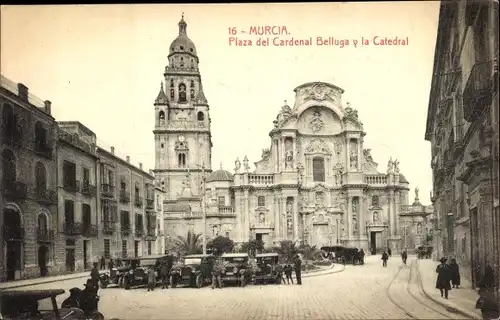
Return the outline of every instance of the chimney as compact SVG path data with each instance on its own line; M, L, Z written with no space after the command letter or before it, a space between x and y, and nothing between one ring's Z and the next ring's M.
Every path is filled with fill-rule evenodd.
M111 150L111 154L113 154L114 156L115 150L115 149L112 145L110 149Z
M141 163L139 163L139 167L142 171L143 168L143 164Z
M18 83L18 95L21 99L28 100L28 93L29 89L23 84L22 83Z
M129 162L130 162L130 156L126 156L126 161Z
M45 112L49 114L51 114L51 101L47 100L45 102L44 100L45 108Z

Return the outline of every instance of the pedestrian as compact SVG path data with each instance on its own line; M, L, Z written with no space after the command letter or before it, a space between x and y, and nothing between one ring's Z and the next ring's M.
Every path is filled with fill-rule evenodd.
M277 283L280 284L284 283L285 281L283 277L284 268L282 264L280 263L278 263L275 268L275 269L277 276Z
M109 264L108 262L108 267L110 271L111 274L113 267L114 269L114 263L113 259L110 259Z
M437 266L436 271L438 274L436 282L436 289L440 289L441 296L442 298L444 294L445 299L448 299L448 294L451 289L450 280L451 282L451 276L450 267L446 264L447 258L444 257L440 259L441 264Z
M212 289L215 289L215 287L222 288L222 281L221 276L224 268L221 260L219 259L221 258L217 258L214 264L212 271Z
M389 259L389 255L384 251L383 251L381 259L383 262L383 267L387 267L387 260Z
M476 309L480 309L482 314L483 319L488 320L499 319L500 315L499 311L500 307L498 300L496 296L495 283L495 277L493 268L491 266L487 266L484 274L479 283L479 297L476 303Z
M154 291L154 289L156 285L156 273L153 266L151 266L148 270L147 277L148 275L148 287L147 291Z
M363 249L361 248L359 252L359 256L360 264L363 265L364 265L364 261L365 253Z
M100 274L99 273L98 264L99 263L95 262L93 263L93 267L90 274L92 282L95 288L98 289L99 287Z
M294 264L295 270L295 275L297 283L297 285L302 285L301 276L301 271L302 262L300 256L297 254L295 258Z
M69 289L70 295L70 296L62 302L61 307L64 308L80 308L80 299L82 291L82 290L76 287Z
M406 266L407 258L407 253L406 249L402 252L401 256L403 264Z
M106 265L105 257L103 255L100 260L100 269L103 270L105 269Z
M286 278L287 284L290 284L290 281L293 285L294 284L292 276L292 269L293 269L290 263L287 263L285 266L284 270Z
M460 275L459 266L456 261L456 259L452 259L450 265L449 264L451 275L451 280L453 289L454 288L459 288L460 286Z
M170 269L168 267L168 262L164 261L161 266L160 269L160 274L162 285L162 289L168 289L169 273Z
M390 247L388 247L387 252L390 258L391 256L392 258L392 251Z

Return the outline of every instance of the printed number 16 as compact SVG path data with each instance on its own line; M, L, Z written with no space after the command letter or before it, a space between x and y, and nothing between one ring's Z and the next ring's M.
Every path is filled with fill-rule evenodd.
M229 34L232 35L236 35L237 33L236 27L230 27L229 30Z

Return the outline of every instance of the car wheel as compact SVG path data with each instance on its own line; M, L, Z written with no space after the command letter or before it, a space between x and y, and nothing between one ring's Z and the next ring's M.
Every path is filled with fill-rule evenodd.
M176 288L177 284L175 281L174 277L172 275L169 280L170 282L171 288Z
M118 286L118 287L122 288L123 286L123 277L120 277L117 282Z
M203 276L200 274L198 275L197 275L195 284L196 286L196 288L201 288L203 286L204 282Z
M129 290L130 288L130 284L129 279L125 278L123 280L123 287L125 290Z

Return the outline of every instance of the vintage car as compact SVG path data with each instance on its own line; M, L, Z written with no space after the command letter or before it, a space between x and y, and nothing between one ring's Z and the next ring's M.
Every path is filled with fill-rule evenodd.
M221 257L224 267L221 277L223 284L234 283L242 287L252 281L252 268L249 262L249 255L246 253L224 253Z
M147 273L149 268L153 267L155 270L157 281L159 276L160 269L162 262L166 262L169 256L167 255L156 255L154 256L147 256L135 258L131 261L131 267L128 272L121 275L119 282L123 288L127 290L134 286L138 286L147 285L148 281L148 277Z
M253 273L253 283L256 284L269 284L267 283L281 284L282 278L282 271L279 271L278 267L280 267L279 262L279 257L278 253L264 253L256 255L257 269Z
M193 255L187 255L184 257L182 262L172 267L170 274L170 284L172 288L176 288L179 285L187 285L191 287L200 288L207 284L211 283L212 277L212 270L216 257L210 254L195 254Z
M433 251L433 247L431 246L418 246L415 252L417 254L417 258L420 259L430 259Z
M110 285L115 285L121 287L122 285L121 281L123 276L128 273L130 269L138 264L137 258L120 258L115 260L115 265L112 270L100 273L100 288L106 288Z
M342 256L341 252L342 253L345 248L344 246L339 245L336 245L332 246L325 246L320 248L323 258L327 258L332 259L337 263L341 262ZM332 258L335 257L334 259Z
M84 320L88 319L83 310L76 308L58 308L56 297L65 293L64 289L52 289L48 290L4 290L0 291L0 319L8 319L25 320L32 319L55 320ZM90 317L90 319L103 319L105 318Z

